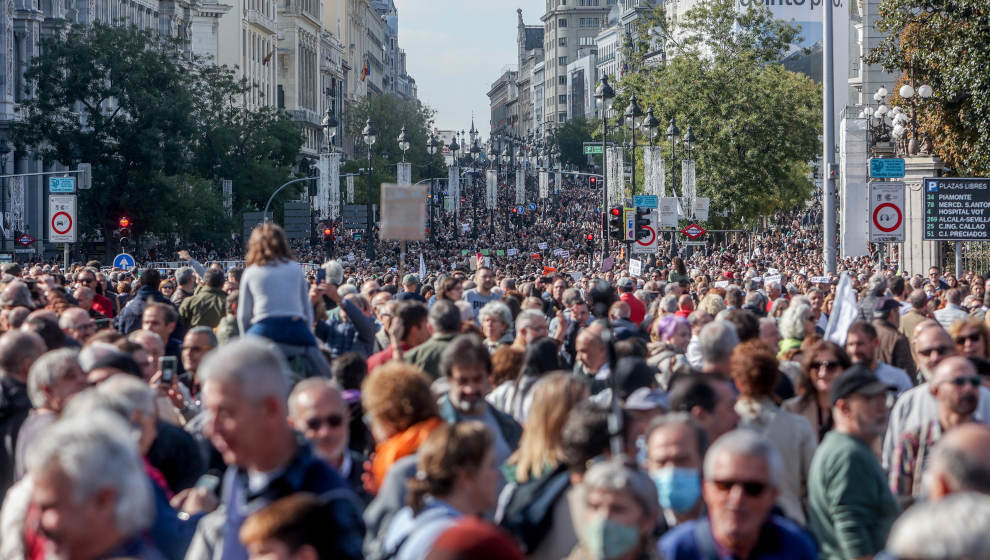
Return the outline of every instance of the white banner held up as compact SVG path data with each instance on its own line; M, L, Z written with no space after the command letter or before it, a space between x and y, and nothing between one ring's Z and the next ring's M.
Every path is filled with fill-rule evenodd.
M346 199L348 204L354 204L354 176L349 174L346 178Z
M662 197L666 196L664 160L661 147L643 147L644 161L645 187L645 193Z
M412 184L412 172L411 163L407 162L400 162L396 164L397 166L397 184L401 186L407 186Z
M426 185L404 186L388 184L383 184L381 196L381 228L379 236L382 239L392 239L414 241L425 239L425 230L423 226L426 220Z
M515 202L517 205L525 203L525 170L520 168L516 172L516 183Z
M316 163L316 172L318 176L317 183L315 202L313 210L315 210L320 219L326 219L328 214L329 182L330 177L329 170L329 154L321 154Z
M549 187L549 173L546 171L539 171L539 195L540 199L545 199L548 197Z
M332 153L329 157L329 165L327 174L328 178L328 218L335 221L340 215L340 209L341 205L340 196L340 177L339 173L341 153Z
M497 207L497 171L493 170L489 170L486 174L486 208L490 210L495 210Z
M557 171L554 176L554 189L553 191L556 195L562 187L562 173L559 171Z
M607 167L606 172L608 188L608 202L609 206L622 204L624 199L624 175L623 152L621 148L615 147L610 147L605 149L607 150Z

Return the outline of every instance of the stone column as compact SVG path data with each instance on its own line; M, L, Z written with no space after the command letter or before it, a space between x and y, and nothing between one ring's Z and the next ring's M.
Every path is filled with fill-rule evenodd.
M923 178L940 176L945 167L942 161L936 157L928 156L905 157L906 170L904 180L906 186L905 209L905 238L900 259L901 268L913 274L926 275L930 266L941 266L942 242L923 241L924 223L924 201Z

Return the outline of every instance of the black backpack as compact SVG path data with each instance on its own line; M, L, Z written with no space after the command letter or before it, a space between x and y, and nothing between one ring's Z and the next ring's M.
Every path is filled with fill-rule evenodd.
M498 524L515 536L523 548L523 552L528 554L536 549L553 526L553 510L556 503L570 486L570 475L565 466L560 467L538 478L516 485L508 501L505 506Z

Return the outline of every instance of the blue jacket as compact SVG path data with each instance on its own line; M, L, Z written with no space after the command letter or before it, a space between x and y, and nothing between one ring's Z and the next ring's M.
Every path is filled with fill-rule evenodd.
M142 328L142 316L148 299L162 303L174 304L157 289L149 286L141 286L132 299L124 307L115 319L118 330L125 335ZM182 339L185 332L181 317L179 315L172 337Z
M794 523L780 516L773 515L764 524L758 542L749 556L750 560L815 560L817 556L816 546L810 535ZM729 560L730 556L722 554L722 550L715 542L708 517L680 524L663 536L657 547L665 560Z
M336 523L325 529L334 533L336 549L329 558L344 560L361 559L364 527L361 515L361 506L349 485L333 468L313 454L308 444L301 444L294 457L281 473L259 492L253 493L248 489L247 472L231 466L224 477L222 501L227 509L223 529L222 560L247 560L248 555L238 536L241 527L248 516L270 503L298 492L307 492L322 498L331 510Z

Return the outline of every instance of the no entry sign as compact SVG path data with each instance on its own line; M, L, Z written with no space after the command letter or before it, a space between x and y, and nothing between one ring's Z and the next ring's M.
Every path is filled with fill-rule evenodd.
M870 198L870 242L876 243L885 242L894 242L899 243L904 241L904 213L905 183L899 181L877 182L869 182Z
M49 195L49 213L48 242L76 243L76 195Z

